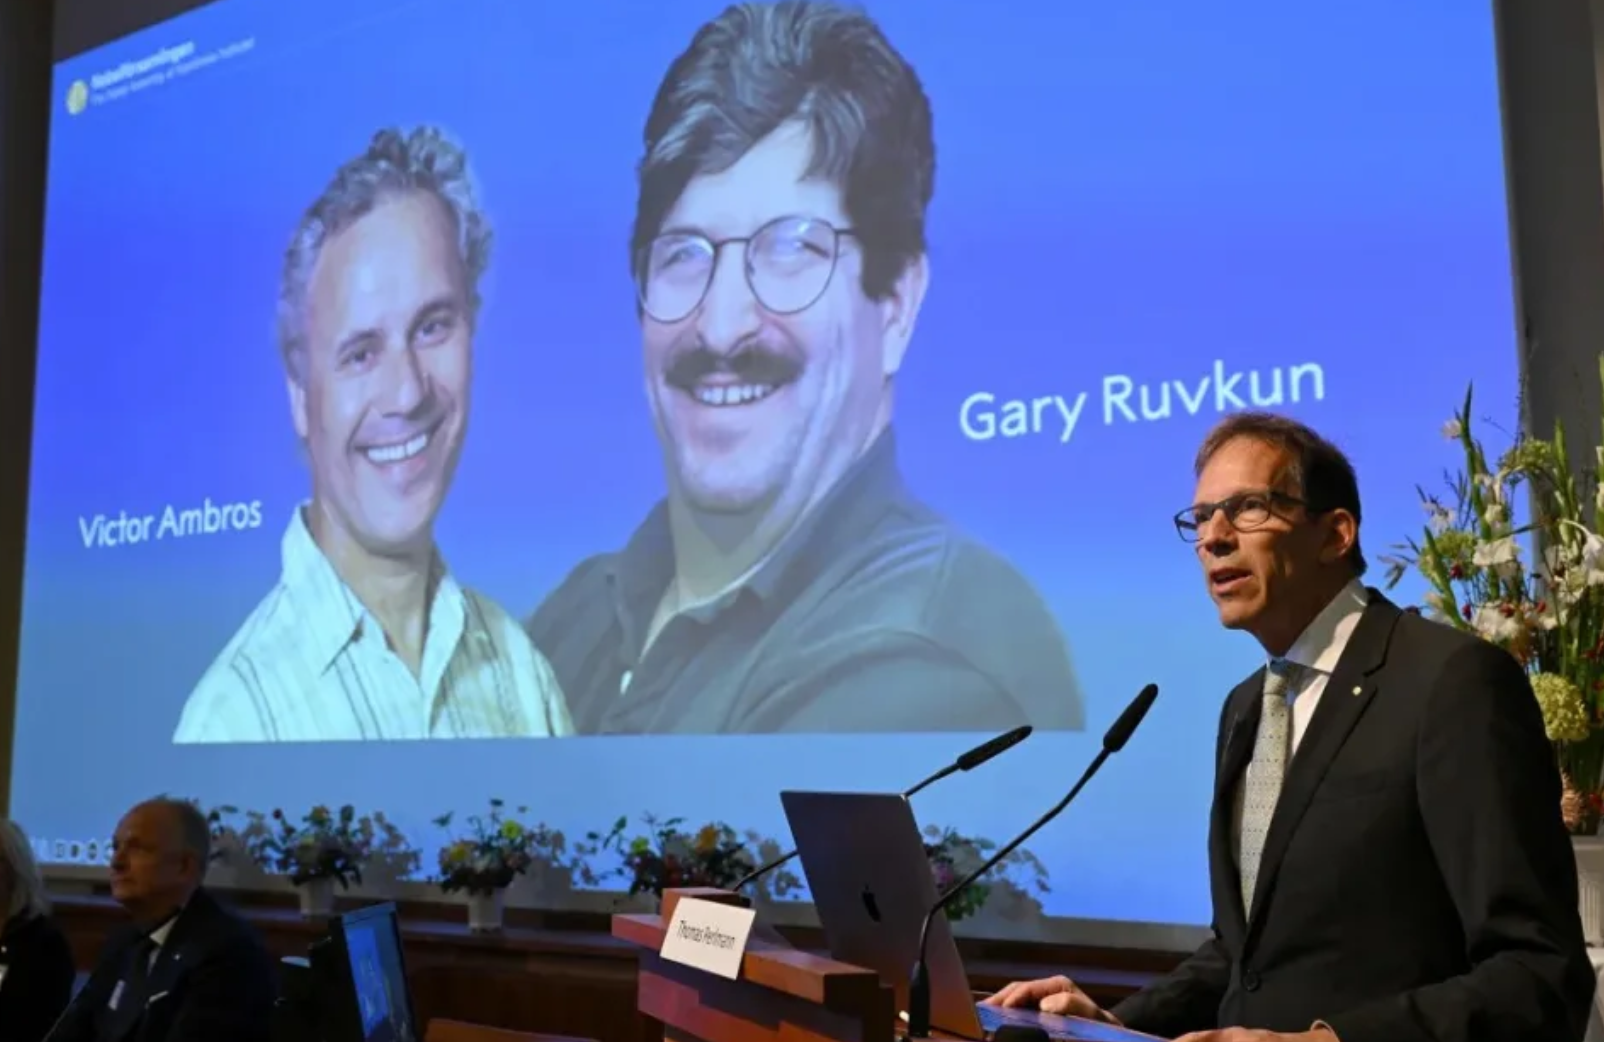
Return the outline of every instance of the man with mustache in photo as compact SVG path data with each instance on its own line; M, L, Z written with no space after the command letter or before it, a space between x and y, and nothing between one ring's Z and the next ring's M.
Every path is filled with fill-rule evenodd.
M902 485L892 427L893 391L928 283L925 225L935 168L929 102L914 71L864 13L830 3L786 0L732 6L701 29L665 75L647 121L631 256L642 332L646 390L667 470L668 493L622 550L584 561L530 619L529 634L554 664L582 733L724 733L988 731L1024 723L1051 729L1081 729L1084 711L1063 638L1037 592L1011 565L956 530Z
M462 150L436 128L380 131L362 155L343 166L303 218L285 255L279 304L279 337L292 418L311 470L312 501L295 509L282 543L283 576L209 668L184 708L174 742L202 743L552 736L573 732L566 705L550 666L501 607L455 583L435 546L433 527L457 466L467 429L474 335L491 238Z

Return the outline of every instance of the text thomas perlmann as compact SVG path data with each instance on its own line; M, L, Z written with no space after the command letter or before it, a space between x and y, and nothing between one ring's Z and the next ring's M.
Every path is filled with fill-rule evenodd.
M729 950L735 946L737 938L712 926L695 925L682 920L677 926L677 934L683 939L693 944Z

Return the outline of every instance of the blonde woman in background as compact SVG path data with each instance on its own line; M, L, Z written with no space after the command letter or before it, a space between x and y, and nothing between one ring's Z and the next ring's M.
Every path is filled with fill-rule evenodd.
M0 931L0 1038L7 1042L41 1042L70 1001L76 970L68 942L49 915L49 904L36 860L24 832L11 821L0 819L0 909L4 909L5 919Z

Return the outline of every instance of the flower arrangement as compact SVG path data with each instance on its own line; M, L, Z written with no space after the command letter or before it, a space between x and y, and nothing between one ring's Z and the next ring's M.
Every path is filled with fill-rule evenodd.
M407 848L404 836L380 813L358 816L351 805L342 806L336 813L322 804L313 808L295 824L280 808L265 814L255 811L248 812L248 824L239 832L243 844L252 861L265 871L288 876L297 887L317 879L334 879L343 889L362 882L362 868L377 849L399 850Z
M997 889L1006 889L1028 898L1036 898L1049 892L1046 868L1033 854L1021 849L1013 852L973 885L958 894L944 911L949 922L956 922L978 913ZM929 860L937 891L943 892L975 870L998 848L992 840L965 836L950 828L928 826L925 830L925 853Z
M1504 647L1526 666L1565 785L1564 810L1568 827L1576 834L1596 833L1604 803L1604 589L1604 444L1594 448L1587 472L1573 462L1560 424L1550 440L1522 434L1493 462L1471 426L1472 395L1468 390L1462 408L1444 428L1444 435L1460 444L1465 468L1448 479L1449 500L1421 492L1429 518L1421 540L1410 540L1389 563L1389 587L1413 567L1431 586L1426 598L1432 616ZM1518 524L1516 492L1526 488L1530 520ZM1528 541L1535 549L1537 560L1527 563ZM1600 380L1604 383L1604 357L1600 358Z
M647 813L642 820L647 831L628 837L628 819L620 816L608 833L591 832L577 849L584 860L610 851L622 859L621 867L598 875L585 860L580 867L580 880L594 886L605 878L623 878L629 882L629 894L649 894L660 897L665 889L684 887L707 887L728 888L781 853L777 843L750 831L743 835L723 822L711 822L693 831L683 830L684 818L660 819ZM764 896L779 897L800 888L800 879L783 867L763 877L755 886Z
M472 815L465 820L469 829L438 852L439 886L446 894L461 890L473 894L489 894L507 887L519 876L541 863L557 866L566 866L566 841L564 835L541 824L532 826L504 813L505 803L500 799L491 799L488 815ZM447 813L433 820L436 826L450 830L454 814ZM527 807L517 807L515 813L520 817L528 813Z

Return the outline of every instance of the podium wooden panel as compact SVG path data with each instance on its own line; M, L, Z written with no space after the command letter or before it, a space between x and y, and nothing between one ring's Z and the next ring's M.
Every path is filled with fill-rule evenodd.
M637 973L641 947L613 936L610 913L508 907L506 929L491 935L469 932L461 903L400 899L401 923L416 1015L423 1022L441 1019L493 1024L522 1031L611 1042L663 1042L661 1022L637 1012ZM974 988L993 992L1010 981L1065 974L1078 983L1106 1009L1175 966L1185 955L1173 952L1080 948L1058 944L963 937L958 941ZM302 919L292 895L224 889L213 893L244 916L261 934L274 956L305 956L309 944L323 934L324 923ZM52 894L55 918L65 933L84 976L95 963L108 935L127 926L127 915L107 894ZM781 926L776 930L792 947L825 955L827 946L820 929L812 926ZM379 898L347 896L338 903L346 911Z
M665 892L660 915L615 915L612 920L612 935L639 948L638 1012L663 1023L665 1042L893 1042L896 1024L893 995L874 971L755 939L748 943L739 978L732 980L664 959L658 953L678 899L689 897L746 907L746 898L727 891L708 889L680 889Z

